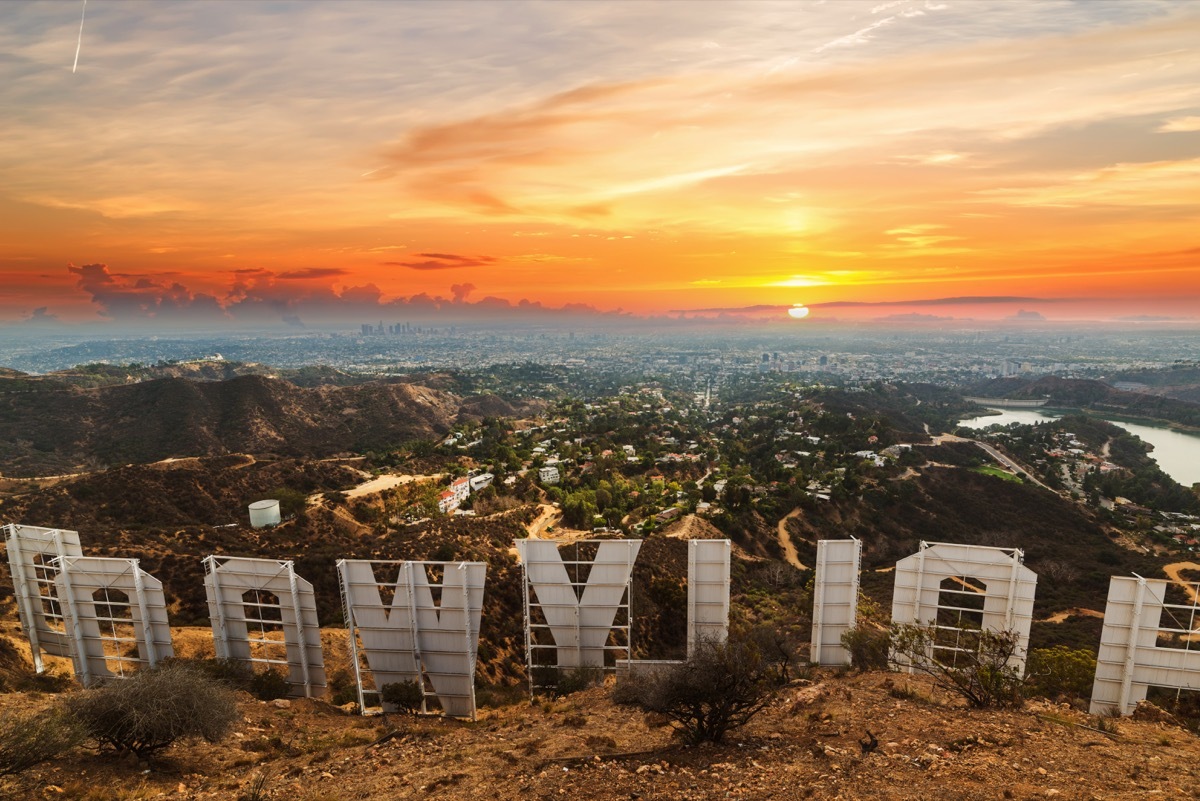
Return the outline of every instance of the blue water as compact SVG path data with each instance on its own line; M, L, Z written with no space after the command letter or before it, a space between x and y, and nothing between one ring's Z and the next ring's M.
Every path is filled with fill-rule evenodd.
M1136 435L1154 447L1149 456L1155 459L1161 469L1182 485L1189 486L1200 481L1200 436L1179 432L1164 428L1115 420L1107 421ZM980 430L992 425L1007 425L1012 423L1035 424L1061 417L1061 414L1034 409L996 409L1000 414L970 418L959 421L960 426Z

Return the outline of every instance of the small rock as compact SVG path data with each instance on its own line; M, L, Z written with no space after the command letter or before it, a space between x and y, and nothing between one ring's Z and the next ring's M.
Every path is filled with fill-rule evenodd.
M1045 768L1037 767L1036 773L1040 776L1046 776L1047 772Z
M275 707L281 709L287 709L291 707L291 701L288 699L284 699L276 699L272 702Z

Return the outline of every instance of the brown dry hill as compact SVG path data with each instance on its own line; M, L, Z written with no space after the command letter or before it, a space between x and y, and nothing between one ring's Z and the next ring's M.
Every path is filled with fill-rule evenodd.
M241 452L263 455L321 457L395 447L414 439L428 439L445 434L456 422L485 416L514 415L517 410L496 396L479 396L465 400L453 393L413 383L375 381L349 386L300 387L288 381L250 374L223 381L195 381L181 377L88 389L51 382L31 382L13 378L0 380L0 471L12 477L70 473L99 466L149 462L169 457L208 456Z
M118 760L84 750L0 783L2 797L99 801L103 799L289 799L293 801L338 801L354 799L659 799L834 799L950 801L965 799L1130 799L1195 797L1200 743L1193 734L1162 720L1120 720L1111 734L1094 730L1096 721L1067 707L1036 701L1019 711L971 711L898 674L840 675L820 672L784 687L768 710L722 745L694 748L682 746L660 720L612 703L609 689L599 688L531 706L526 702L484 710L475 724L432 718L361 718L319 701L241 702L241 722L222 744L177 744L149 762ZM0 710L45 706L46 697L18 693L0 697ZM879 739L877 750L863 754L868 729ZM379 743L391 725L399 734Z

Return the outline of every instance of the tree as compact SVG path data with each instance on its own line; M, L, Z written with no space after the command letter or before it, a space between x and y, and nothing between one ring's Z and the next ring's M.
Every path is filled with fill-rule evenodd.
M1019 641L1016 632L985 629L957 629L949 632L935 625L893 624L890 630L891 661L893 665L926 674L940 687L963 698L970 705L977 708L1021 706L1024 700L1023 683L1020 671L1013 663ZM954 645L948 643L948 633L954 634Z
M634 701L644 709L665 715L670 718L689 743L721 742L727 732L743 726L766 707L772 697L772 681L757 646L745 640L731 640L727 642L700 641L686 662L650 673L630 689Z

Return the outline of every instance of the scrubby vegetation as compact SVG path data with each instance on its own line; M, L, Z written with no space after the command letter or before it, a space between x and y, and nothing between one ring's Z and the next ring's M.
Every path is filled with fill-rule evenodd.
M683 737L688 743L722 742L726 734L743 726L765 709L772 696L772 683L769 671L757 647L746 640L732 639L726 643L700 642L691 657L680 664L651 669L631 680L632 686L625 690L624 698L649 711L665 715L677 726Z
M0 713L0 775L13 775L24 771L38 764L55 759L67 751L83 742L86 736L85 730L75 718L57 707L43 712L26 712Z
M213 743L226 735L237 718L237 708L233 694L194 666L177 663L138 672L128 679L115 680L96 689L69 696L65 702L67 711L89 737L104 747L144 756L167 747L180 739L201 738Z

